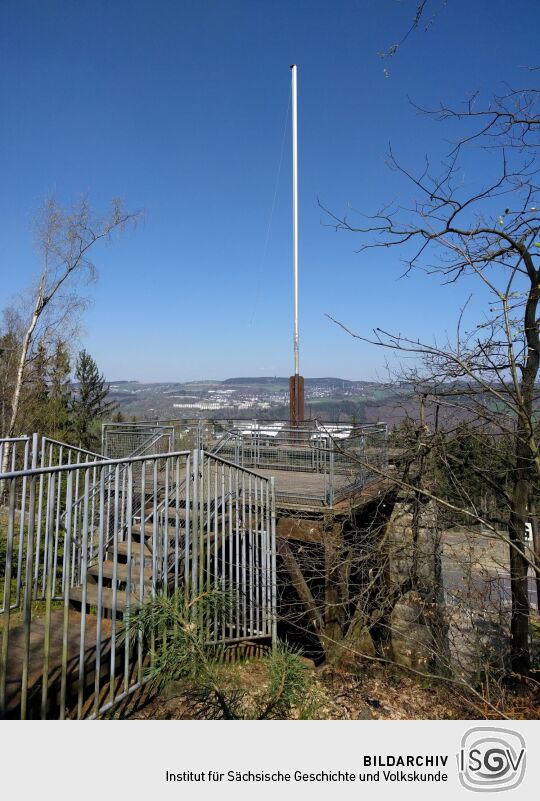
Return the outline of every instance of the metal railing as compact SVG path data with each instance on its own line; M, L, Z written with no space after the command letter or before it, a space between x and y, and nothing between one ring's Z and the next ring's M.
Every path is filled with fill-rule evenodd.
M142 441L134 451L127 454L124 458L131 459L138 456L152 456L173 451L171 438L169 434L160 431L153 433ZM95 479L90 489L90 499L98 494L100 490L98 482ZM134 479L140 480L141 466L135 463L133 467ZM128 461L121 471L121 476L123 483L123 489L125 492L126 472ZM74 502L74 506L80 505L84 500L84 496L77 495ZM105 459L105 456L97 456L98 459ZM140 505L136 512L140 512ZM113 481L111 476L109 482ZM143 502L143 498L141 498L141 505Z
M174 426L151 422L141 422L129 423L124 422L120 423L102 423L102 453L107 458L126 458L131 456L154 453L164 453L173 452L175 448L175 437Z
M5 458L7 458L8 466L9 470L25 469L31 464L32 458L32 450L33 436L18 436L20 437L0 438L0 472Z
M4 452L9 453L8 468L11 472L26 469L33 465L37 467L76 464L103 459L102 455L55 439L34 433L35 434L9 438L0 438L0 464L3 463Z
M380 478L380 473L386 469L388 457L386 424L382 423L361 426L343 423L323 423L316 420L306 421L303 425L292 426L286 421L223 420L198 419L134 424L143 430L160 425L175 429L178 438L191 443L188 447L202 448L246 468L257 470L276 477L276 496L284 505L305 504L320 506L331 506ZM122 439L122 429L118 428L116 436ZM133 429L129 429L125 435L128 441Z
M0 717L97 717L145 683L145 668L153 657L141 639L133 644L121 635L131 610L157 595L183 589L187 602L209 588L220 588L231 599L225 611L201 622L208 642L226 643L246 639L275 637L275 511L273 481L212 455L197 450L122 459L29 467L0 475L0 480L7 489L7 501L0 511L0 596L1 602Z
M387 424L363 426L321 424L315 421L310 421L300 426L292 426L279 422L263 422L235 421L234 425L225 429L221 420L218 431L203 443L212 451L217 450L226 458L242 466L275 474L278 478L276 486L277 497L287 501L309 501L331 506L345 497L379 479L381 471L387 467ZM304 477L299 474L310 474L311 478ZM207 424L203 431L209 431Z

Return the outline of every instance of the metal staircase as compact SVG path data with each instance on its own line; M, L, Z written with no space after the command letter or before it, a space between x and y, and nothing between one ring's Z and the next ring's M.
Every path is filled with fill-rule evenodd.
M152 657L142 642L127 643L121 632L130 611L156 595L181 589L188 600L210 587L220 587L233 598L228 611L204 621L204 632L209 642L271 641L275 634L275 513L273 481L201 450L158 453L140 453L121 459L107 459L60 444L51 445L35 437L16 444L24 458L14 455L10 466L17 468L0 476L3 504L0 510L0 533L5 544L5 556L0 553L0 642L0 717L97 717L145 684L145 666Z

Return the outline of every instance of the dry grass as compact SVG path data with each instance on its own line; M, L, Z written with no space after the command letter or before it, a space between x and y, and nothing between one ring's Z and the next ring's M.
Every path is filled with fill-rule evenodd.
M387 669L367 665L354 672L328 666L313 669L310 688L301 707L292 709L290 719L373 720L437 720L498 718L527 719L540 719L540 697L506 695L502 700L504 715L478 699L456 691L454 687L438 682L423 683L392 667ZM190 700L187 688L177 685L171 687L168 692L152 699L142 708L132 715L132 719L196 719L200 711ZM248 693L260 689L264 676L264 668L258 659L241 664L224 667L223 680Z

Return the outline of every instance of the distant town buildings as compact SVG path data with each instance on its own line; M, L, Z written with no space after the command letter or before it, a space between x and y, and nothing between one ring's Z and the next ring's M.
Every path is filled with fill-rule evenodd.
M162 419L212 416L218 418L251 417L259 413L269 419L288 419L288 379L276 378L263 379L234 379L222 383L217 381L150 383L146 384L130 381L113 381L110 388L113 398L119 402L123 413L141 416L150 413ZM307 380L305 388L305 399L310 416L328 420L348 419L355 416L355 405L380 399L380 385L368 382L354 382L328 378L315 381Z

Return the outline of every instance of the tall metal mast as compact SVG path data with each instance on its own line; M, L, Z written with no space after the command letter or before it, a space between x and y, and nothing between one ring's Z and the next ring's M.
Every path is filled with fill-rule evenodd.
M293 334L294 356L294 374L290 379L290 419L293 424L301 423L304 419L304 379L299 374L299 325L298 302L298 165L297 142L297 65L291 65L292 125L292 175L293 183L292 187L293 223L293 278L294 292L293 301L294 317Z
M292 109L292 201L293 223L293 268L294 290L294 332L293 336L294 346L294 374L299 376L299 332L298 309L298 165L297 142L297 69L296 65L292 65L291 69L292 77L292 85L291 89L292 97L291 101Z

